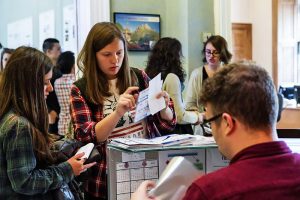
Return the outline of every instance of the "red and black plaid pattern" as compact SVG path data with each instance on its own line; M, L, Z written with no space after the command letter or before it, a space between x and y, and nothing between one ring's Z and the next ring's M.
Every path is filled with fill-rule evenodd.
M106 144L101 144L97 143L95 131L95 127L96 123L100 121L104 118L103 111L98 107L93 107L93 110L89 107L87 102L82 95L80 89L74 84L71 89L71 115L76 138L84 143L93 142L101 154L106 155ZM107 199L107 184L106 169L107 165L106 160L106 156L103 156L103 158L96 166L92 167L92 171L91 175L89 179L85 184L85 189L90 195ZM159 112L153 116L148 116L146 120L147 134L150 139L151 138L158 136L162 133L169 132L173 130L176 124L176 116L174 110L173 102L170 100L169 106L173 112L173 120L169 122L161 118ZM149 78L146 73L142 71L145 86L148 87Z

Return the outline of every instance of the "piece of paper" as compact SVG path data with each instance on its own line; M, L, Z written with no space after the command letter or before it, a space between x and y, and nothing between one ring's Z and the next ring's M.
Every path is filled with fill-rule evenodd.
M148 101L148 96L149 88L146 88L146 89L140 92L138 97L136 109L135 114L134 122L137 122L141 120L150 115L150 113Z
M160 72L157 76L152 79L149 83L149 87L139 93L136 108L134 122L137 122L143 119L151 114L153 115L160 111L166 107L165 101L163 97L157 98L158 94L162 91L162 86L163 82L161 79L161 74Z
M152 79L149 83L149 91L148 100L150 112L153 115L166 107L165 101L163 97L157 98L158 94L162 91L162 86L163 82L161 79L161 74L160 72L157 76Z
M174 157L167 166L157 182L156 187L150 190L149 193L150 196L154 196L158 199L163 200L170 200L181 199L184 195L187 189L191 184L195 180L204 174L204 173L200 171L190 162L186 159L181 156L179 157Z

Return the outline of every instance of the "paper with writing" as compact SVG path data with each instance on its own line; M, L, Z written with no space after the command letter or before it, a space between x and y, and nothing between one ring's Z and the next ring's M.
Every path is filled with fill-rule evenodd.
M149 83L149 87L139 93L138 99L137 102L135 115L134 122L137 122L143 119L151 114L153 115L166 107L165 101L163 97L157 98L158 94L162 91L162 85L163 81L161 79L161 74L160 72L157 76L152 79Z
M166 107L165 101L163 97L157 98L158 94L162 91L162 86L163 82L161 79L161 74L160 72L157 76L152 79L149 83L149 91L148 100L150 112L153 115Z

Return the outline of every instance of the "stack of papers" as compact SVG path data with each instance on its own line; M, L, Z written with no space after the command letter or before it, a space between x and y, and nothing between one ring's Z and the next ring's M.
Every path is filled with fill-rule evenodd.
M152 139L136 138L118 138L112 139L111 143L117 146L119 146L125 148L132 148L151 147L157 147L170 146L177 145L190 144L196 140L196 137L192 135L186 134L180 134L182 135L176 134L172 134L170 135L158 137Z

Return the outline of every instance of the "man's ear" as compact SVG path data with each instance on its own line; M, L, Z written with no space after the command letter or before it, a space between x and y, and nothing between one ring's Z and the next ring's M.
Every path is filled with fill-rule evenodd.
M47 49L46 51L46 55L49 56L51 53L51 49Z
M225 132L224 130L225 135L227 135L231 134L235 127L235 121L232 117L232 116L227 113L223 113L222 116L223 120L222 120L223 122L221 123L225 123L223 125L225 128Z

